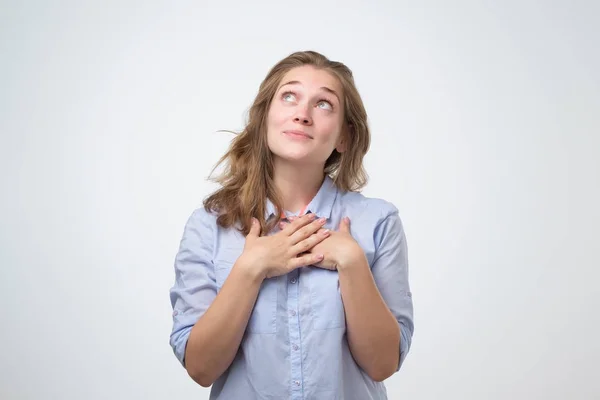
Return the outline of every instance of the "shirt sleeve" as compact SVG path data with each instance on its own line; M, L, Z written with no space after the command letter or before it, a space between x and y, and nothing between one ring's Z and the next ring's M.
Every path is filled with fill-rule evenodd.
M377 225L374 235L375 242L377 246L372 267L372 272L376 284L385 302L398 322L401 334L399 363L396 372L400 369L410 349L414 330L412 294L410 290L409 279L407 244L402 222L395 207L394 211L389 214Z
M188 218L174 263L175 277L175 282L170 291L170 300L173 311L172 315L173 319L172 331L170 337L170 344L179 362L185 367L185 350L191 330L200 317L204 314L216 296L217 292L212 255L215 219L207 212L203 208L199 208Z

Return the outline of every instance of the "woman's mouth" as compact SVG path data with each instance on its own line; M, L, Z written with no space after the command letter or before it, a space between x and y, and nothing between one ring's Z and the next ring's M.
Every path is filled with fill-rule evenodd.
M304 140L308 140L313 139L310 135L304 132L296 130L287 130L283 132L286 136L287 136L294 139Z

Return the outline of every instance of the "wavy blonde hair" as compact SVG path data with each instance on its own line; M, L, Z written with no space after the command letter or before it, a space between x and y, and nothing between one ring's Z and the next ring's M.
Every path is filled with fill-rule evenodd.
M269 72L259 87L259 91L250 109L246 126L232 141L227 152L223 155L212 170L211 175L219 165L226 162L225 168L219 176L209 179L220 184L220 188L204 200L204 206L207 211L213 211L218 214L217 223L225 229L239 222L238 230L245 235L249 232L252 217L257 218L261 225L261 232L269 232L279 222L279 218L265 220L266 200L270 199L277 211L277 217L283 212L282 204L273 179L273 161L272 154L267 144L267 118L271 103L284 76L293 68L308 65L327 71L338 79L343 89L344 108L344 119L347 147L344 152L333 151L324 165L324 173L330 176L338 189L345 191L359 191L367 183L368 177L363 165L363 159L370 146L370 133L367 121L367 113L355 84L351 70L341 62L333 61L314 51L304 51L291 54L276 64Z

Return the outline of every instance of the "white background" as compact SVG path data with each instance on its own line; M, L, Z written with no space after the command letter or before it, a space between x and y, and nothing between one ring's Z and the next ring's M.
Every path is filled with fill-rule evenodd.
M240 130L259 85L272 65L295 50L314 49L351 67L369 113L373 143L365 163L372 179L364 194L387 199L399 207L408 238L416 326L412 349L401 371L386 382L390 399L599 399L600 340L598 227L600 223L600 79L599 2L500 1L258 2L205 2L3 1L0 7L0 245L0 351L0 399L208 399L209 391L195 384L178 363L168 343L172 323L168 291L174 281L173 262L187 218L213 188L205 179L232 137L218 129Z

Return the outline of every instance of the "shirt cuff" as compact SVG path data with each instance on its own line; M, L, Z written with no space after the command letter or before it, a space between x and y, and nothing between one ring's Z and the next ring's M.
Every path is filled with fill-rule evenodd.
M400 354L398 366L396 371L399 371L409 351L412 337L409 334L408 329L402 324L400 324L401 337L400 344Z

